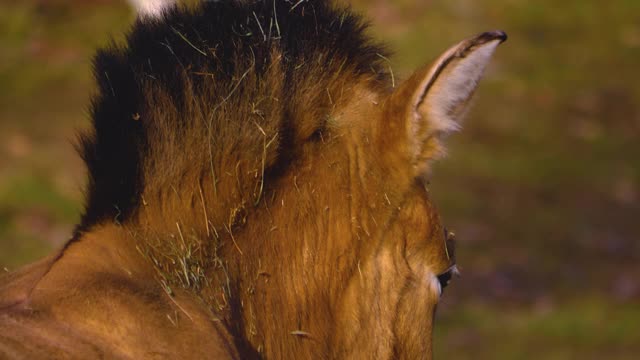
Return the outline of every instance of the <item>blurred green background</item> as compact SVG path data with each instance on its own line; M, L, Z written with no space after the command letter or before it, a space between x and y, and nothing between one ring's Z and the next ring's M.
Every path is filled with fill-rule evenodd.
M461 277L447 290L439 310L434 349L439 359L637 359L640 353L640 53L640 0L537 0L353 0L353 6L371 19L373 35L386 41L396 52L391 64L397 77L404 77L454 43L478 32L499 28L509 33L509 41L500 47L477 95L463 132L451 138L449 159L437 165L430 189L449 228L456 230ZM90 69L92 52L111 38L120 39L134 17L123 0L0 0L0 269L14 269L64 244L79 216L85 170L72 145L76 129L86 127L88 99L93 90Z

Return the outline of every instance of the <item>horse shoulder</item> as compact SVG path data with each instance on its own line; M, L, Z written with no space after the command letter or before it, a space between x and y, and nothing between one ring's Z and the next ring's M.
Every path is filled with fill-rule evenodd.
M67 357L95 358L103 356L117 358L203 358L213 356L220 359L238 359L231 337L222 324L200 300L186 291L175 289L169 291L158 282L141 257L130 255L116 239L110 248L105 248L88 238L67 248L63 254L42 261L9 275L0 284L0 357L15 358L11 354L29 354L29 358L49 358L53 351ZM33 344L27 351L22 344Z

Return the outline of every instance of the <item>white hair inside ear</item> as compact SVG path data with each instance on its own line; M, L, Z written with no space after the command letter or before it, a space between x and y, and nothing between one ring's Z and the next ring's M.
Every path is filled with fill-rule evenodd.
M430 122L431 131L446 133L459 130L461 121L468 109L468 103L472 96L484 71L496 48L504 39L497 34L495 39L487 40L483 39L484 43L471 46L465 43L451 49L440 58L442 65L432 69L429 92L416 106L416 111L422 113L427 116ZM474 38L474 42L479 41Z
M503 31L492 31L483 33L459 43L445 52L433 63L418 70L396 90L397 96L392 100L398 102L398 108L404 108L408 143L412 153L412 161L416 176L420 177L427 174L432 161L442 158L446 152L444 141L449 134L460 129L461 122L469 106L470 101L487 65L498 45L508 39ZM409 99L410 103L405 104Z
M128 0L137 10L138 16L142 17L153 18L157 18L161 17L164 11L175 4L176 0Z

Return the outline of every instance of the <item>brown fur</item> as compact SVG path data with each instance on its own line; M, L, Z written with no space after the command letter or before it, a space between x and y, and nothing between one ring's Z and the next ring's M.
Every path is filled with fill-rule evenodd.
M270 359L343 358L430 358L433 317L438 298L431 280L455 265L447 251L446 234L415 164L415 142L408 134L406 120L416 112L408 100L419 91L420 74L395 91L377 76L364 74L351 65L338 62L327 66L327 60L307 64L295 81L296 97L286 96L283 55L274 48L266 75L257 76L251 58L238 67L230 87L220 103L220 89L211 81L195 85L190 76L183 77L184 98L179 106L169 90L151 80L141 82L143 102L131 119L147 126L145 156L140 166L145 179L136 211L123 219L107 218L82 230L61 252L0 280L0 356L12 358L266 358ZM419 143L421 155L440 151L441 142L428 139ZM197 75L214 79L216 75L200 71Z
M413 179L408 166L404 172L387 172L399 165L377 161L384 158L369 125L382 117L385 97L347 81L351 100L336 96L335 116L350 120L333 129L327 129L312 141L298 144L303 155L274 183L266 185L258 205L253 191L259 178L260 160L255 158L248 171L240 157L246 153L229 153L229 171L221 173L216 197L211 178L201 174L203 181L178 164L182 174L174 174L168 168L144 194L145 204L135 222L124 224L106 224L84 235L81 240L71 245L35 287L3 312L7 331L23 320L25 335L11 330L17 344L27 341L43 346L43 357L55 346L83 358L89 354L137 358L151 356L149 348L159 355L192 358L224 349L223 354L234 354L228 338L237 337L266 358L339 358L356 356L389 358L405 344L396 341L415 332L420 337L415 354L428 355L431 315L437 299L411 269L411 261L427 262L438 275L452 265L445 253L442 226L421 184ZM426 321L413 323L415 312L422 305ZM173 162L198 161L199 154L190 154ZM59 328L70 328L83 335L60 334ZM198 277L205 279L196 287Z

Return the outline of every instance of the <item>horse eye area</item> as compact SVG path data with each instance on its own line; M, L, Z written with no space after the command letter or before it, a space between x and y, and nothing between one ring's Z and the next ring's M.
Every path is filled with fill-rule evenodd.
M443 292L445 288L450 282L452 278L453 274L453 270L452 269L442 274L437 276L441 289L442 293Z

